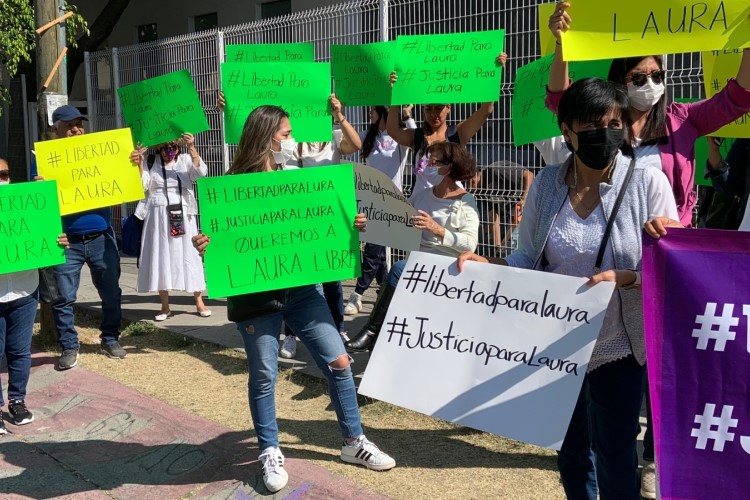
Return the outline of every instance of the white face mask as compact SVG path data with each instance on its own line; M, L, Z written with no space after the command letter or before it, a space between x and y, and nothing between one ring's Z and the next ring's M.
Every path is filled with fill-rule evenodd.
M8 180L0 180L0 185L5 185L10 183L10 181Z
M281 147L281 151L277 151L271 150L274 160L275 164L285 164L294 158L297 146L296 141L292 138L279 141L275 139L272 140L279 143Z
M647 78L646 82L643 86L637 87L631 82L627 82L627 88L630 105L641 111L649 111L661 98L665 91L665 87L663 82L657 85L652 82L651 78Z

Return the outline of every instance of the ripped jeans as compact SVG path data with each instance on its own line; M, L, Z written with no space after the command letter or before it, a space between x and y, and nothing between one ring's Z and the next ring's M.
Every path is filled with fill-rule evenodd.
M345 439L358 437L363 434L355 386L350 367L335 370L328 365L346 353L341 337L332 319L327 303L314 284L285 290L280 311L237 323L237 327L242 336L248 363L249 377L248 386L250 411L261 451L271 446L278 447L278 430L275 405L275 388L278 366L279 339L282 322L286 324L303 343L327 379L330 397L336 414L342 435Z

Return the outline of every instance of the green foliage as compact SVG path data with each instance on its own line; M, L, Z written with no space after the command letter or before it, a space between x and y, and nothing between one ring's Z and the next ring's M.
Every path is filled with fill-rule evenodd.
M20 65L25 62L30 64L34 55L36 43L35 22L34 9L30 0L0 0L0 65L5 66L11 79L16 75ZM77 46L76 41L80 36L89 33L87 22L78 12L75 6L66 1L65 6L68 11L73 11L74 15L66 19L67 43L73 47ZM0 115L2 111L2 104L9 102L9 94L7 86L0 81Z

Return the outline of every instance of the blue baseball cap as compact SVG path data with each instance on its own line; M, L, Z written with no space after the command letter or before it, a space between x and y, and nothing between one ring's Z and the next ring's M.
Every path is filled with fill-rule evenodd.
M52 119L53 123L59 121L70 121L78 119L89 120L86 116L82 115L80 111L75 107L71 105L65 105L58 108L54 111L52 115Z

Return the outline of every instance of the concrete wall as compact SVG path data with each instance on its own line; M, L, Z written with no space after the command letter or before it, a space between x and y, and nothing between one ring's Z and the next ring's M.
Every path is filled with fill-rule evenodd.
M220 0L212 0L208 2L204 0L132 0L105 43L106 48L132 45L138 42L137 27L144 24L157 23L158 38L165 38L193 32L192 20L194 16L217 12L219 26L224 27L249 22L260 19L261 5L264 1ZM107 3L102 0L74 0L80 12L91 25ZM312 9L342 2L335 0L291 0L292 12ZM86 100L83 65L76 74L75 85L69 97L74 100Z

